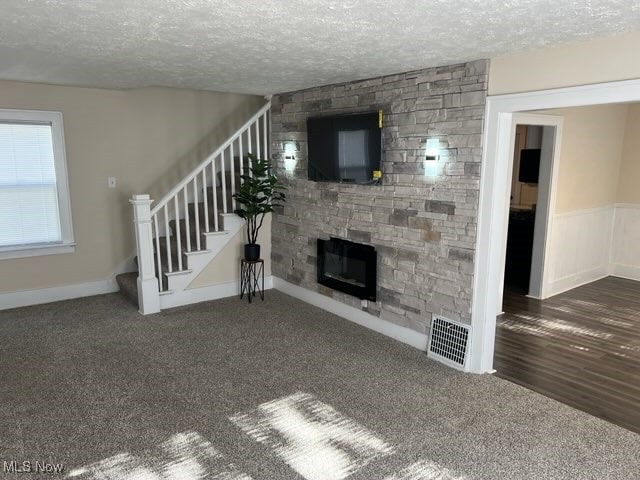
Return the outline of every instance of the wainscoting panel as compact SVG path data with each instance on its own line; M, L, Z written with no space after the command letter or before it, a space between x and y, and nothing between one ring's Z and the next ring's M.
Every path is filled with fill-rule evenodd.
M615 210L611 251L611 274L617 276L640 281L640 204L617 204Z
M554 215L551 230L548 270L543 288L543 299L604 277L609 274L610 258L610 250L613 228L614 205L604 207L582 210Z

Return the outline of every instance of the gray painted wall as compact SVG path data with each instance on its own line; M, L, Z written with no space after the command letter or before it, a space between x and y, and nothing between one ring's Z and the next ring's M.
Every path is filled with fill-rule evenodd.
M288 202L272 219L272 270L274 275L397 324L426 334L433 313L470 323L474 252L475 247L484 108L487 86L487 61L480 61L429 69L275 95L272 100L272 152L277 172L288 187ZM309 116L378 110L384 110L382 185L349 185L307 181L307 149L306 120ZM362 306L359 299L320 286L316 281L316 239L335 236L376 246L378 253L378 302ZM426 176L424 162L426 140L434 137L440 139L441 157ZM296 161L293 171L285 170L284 151L294 153Z

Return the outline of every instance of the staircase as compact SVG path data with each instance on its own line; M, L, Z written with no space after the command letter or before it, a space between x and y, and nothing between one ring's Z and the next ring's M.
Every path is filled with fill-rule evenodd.
M209 264L244 225L244 221L234 214L235 202L232 196L241 185L241 175L249 174L247 154L252 153L259 157L268 157L268 127L270 103L266 103L256 114L152 207L153 200L147 195L134 195L131 200L134 210L137 253L135 259L139 272L120 274L116 278L122 293L139 307L142 314L156 313L162 309L185 304L185 296L181 295L204 268Z

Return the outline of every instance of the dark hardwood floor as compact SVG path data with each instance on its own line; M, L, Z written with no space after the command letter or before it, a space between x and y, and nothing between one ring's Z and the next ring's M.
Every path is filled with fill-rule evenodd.
M527 298L523 293L505 289L503 309L505 313L498 317L497 325L494 366L499 376L601 418L636 432L640 434L640 282L613 277L603 279L542 301Z

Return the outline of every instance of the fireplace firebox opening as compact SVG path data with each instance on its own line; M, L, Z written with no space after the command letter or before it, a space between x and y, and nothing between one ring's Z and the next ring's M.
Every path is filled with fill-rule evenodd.
M377 255L375 247L332 237L328 240L317 239L317 275L318 283L361 299L376 301L376 289Z

